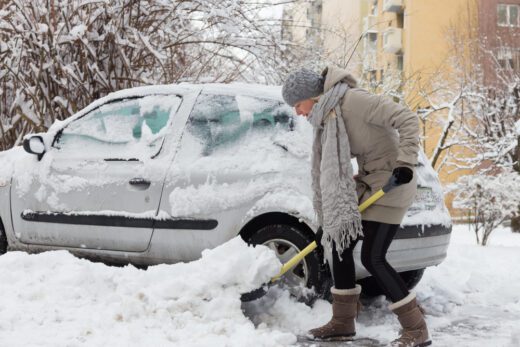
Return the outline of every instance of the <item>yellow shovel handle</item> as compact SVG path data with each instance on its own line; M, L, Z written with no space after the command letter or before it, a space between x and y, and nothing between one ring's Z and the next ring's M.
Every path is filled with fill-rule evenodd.
M385 192L381 189L371 196L364 202L359 206L359 210L361 213L371 205L385 194Z
M302 259L314 250L318 246L315 240L306 247L287 262L283 265L278 275L277 275L271 279L271 282L274 282L278 280L287 272L292 268L298 264ZM385 194L382 188L363 203L359 207L359 211L362 212L380 198Z
M288 271L295 266L306 256L314 250L317 246L317 245L316 241L313 241L306 247L296 255L283 265L278 275L277 275L271 279L271 282L274 282L278 280L283 275Z

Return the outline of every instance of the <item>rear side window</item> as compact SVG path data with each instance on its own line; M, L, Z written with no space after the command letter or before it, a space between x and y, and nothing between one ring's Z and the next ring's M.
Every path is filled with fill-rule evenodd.
M55 145L59 149L63 151L88 151L87 156L92 157L115 158L125 159L138 157L139 155L152 156L158 152L164 138L166 128L181 102L181 98L174 95L155 95L122 100L106 104L94 110L82 117L72 122L64 128Z
M245 96L236 96L201 94L190 116L187 131L199 141L202 146L202 155L206 156L219 149L231 146L242 140L247 136L267 136L279 131L291 131L294 125L291 110L284 104L279 101Z

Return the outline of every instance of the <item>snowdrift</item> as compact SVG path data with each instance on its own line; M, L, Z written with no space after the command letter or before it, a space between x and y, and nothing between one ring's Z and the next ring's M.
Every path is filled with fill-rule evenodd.
M10 252L0 258L0 339L2 345L17 346L39 345L140 346L166 345L187 346L244 346L254 341L255 346L289 345L297 340L292 334L255 326L241 311L240 294L257 288L279 272L281 265L272 251L263 246L249 247L238 237L217 248L204 251L201 259L197 262L154 266L145 271L131 266L119 268L76 258L64 250L31 255L19 252Z

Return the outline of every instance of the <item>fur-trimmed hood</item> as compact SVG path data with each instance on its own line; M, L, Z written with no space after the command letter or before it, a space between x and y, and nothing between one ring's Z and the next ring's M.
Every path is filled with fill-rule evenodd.
M322 75L325 79L324 84L324 93L331 89L337 82L343 81L347 83L350 88L357 88L357 81L354 76L347 72L346 70L332 66L329 66L322 71Z

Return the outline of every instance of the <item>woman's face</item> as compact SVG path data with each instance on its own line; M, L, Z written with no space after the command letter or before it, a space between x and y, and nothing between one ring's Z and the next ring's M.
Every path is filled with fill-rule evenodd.
M305 117L308 117L309 113L311 112L312 108L316 102L315 100L310 99L306 99L296 103L294 107L297 114L297 115L301 115Z

